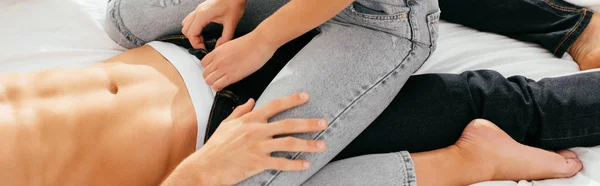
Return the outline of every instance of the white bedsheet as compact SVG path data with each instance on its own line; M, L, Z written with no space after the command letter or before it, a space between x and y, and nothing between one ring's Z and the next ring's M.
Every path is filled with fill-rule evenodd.
M102 29L106 0L2 0L0 4L0 53L0 73L36 70L61 67L80 67L89 65L113 56L125 50L113 42L104 33ZM417 73L425 73L441 72L450 73L458 73L466 70L487 69L494 69L507 76L514 75L523 75L533 79L569 74L578 72L577 66L568 56L562 59L556 59L549 53L533 44L522 43L502 36L480 32L458 25L442 22L440 29L439 47L434 55ZM563 185L600 185L600 147L594 148L574 148L585 165L584 170L573 178L565 179L558 179L530 182L522 181L517 185L542 185L546 186ZM513 186L518 184L511 181L501 181L476 184L480 186ZM600 0L572 0L587 6L600 6Z

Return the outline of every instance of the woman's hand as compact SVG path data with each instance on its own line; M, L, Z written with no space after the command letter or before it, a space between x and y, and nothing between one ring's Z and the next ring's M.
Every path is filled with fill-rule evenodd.
M290 137L274 138L274 136L297 133L317 132L327 128L327 122L322 119L290 119L268 123L268 119L281 112L306 103L309 98L308 94L302 93L275 100L264 106L253 111L254 101L250 100L245 104L236 108L230 116L223 122L204 146L181 163L163 185L233 185L265 170L301 171L310 168L310 163L305 160L290 160L285 158L271 157L271 152L321 152L325 150L326 146L324 141L306 140Z
M189 38L191 45L195 48L205 48L203 38L201 35L203 28L211 22L219 23L223 25L223 32L221 38L218 39L217 46L218 46L233 39L234 33L239 21L243 15L246 4L246 0L208 0L203 2L182 21L183 26L182 33Z
M221 90L229 85L239 81L255 72L263 66L274 54L278 47L267 42L265 38L260 36L254 32L251 33L224 44L214 50L204 57L201 63L204 68L203 76L207 84L217 91Z

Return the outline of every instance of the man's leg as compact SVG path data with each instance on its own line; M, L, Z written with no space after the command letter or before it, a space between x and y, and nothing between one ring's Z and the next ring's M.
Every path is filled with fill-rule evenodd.
M417 184L422 186L433 185L468 185L484 181L501 180L530 180L571 177L581 170L582 164L574 153L570 151L563 151L556 153L522 145L515 141L491 122L484 120L474 120L466 127L461 137L455 144L445 148L421 153L409 153L405 151L393 153L366 155L342 160L330 163L302 185L403 185L408 186Z
M445 147L457 140L468 122L477 118L487 119L493 122L517 141L532 146L552 150L557 150L580 146L593 146L600 145L600 99L597 86L600 82L600 71L546 79L535 82L520 76L505 78L497 72L482 70L483 71L466 72L458 75L452 74L425 74L411 77L402 90L386 110L341 153L335 159L342 159L367 154L396 152L402 150L413 152L426 151Z
M600 68L600 17L594 16L591 10L573 5L560 0L487 0L483 1L475 0L439 0L440 8L443 12L442 19L474 28L483 31L497 33L523 41L537 43L558 57L562 57L567 52L571 53L582 69Z
M308 104L287 111L273 118L275 120L298 117L303 118L326 118L330 123L330 127L322 133L296 135L296 137L308 139L318 139L327 141L328 147L327 151L322 153L278 153L274 155L294 159L305 159L311 161L311 169L301 172L290 172L270 171L264 172L245 181L240 185L296 185L301 184L326 164L379 115L391 101L411 74L418 69L431 53L437 33L437 23L439 16L436 0L410 0L405 5L403 1L387 0L383 1L361 0L356 2L330 21L319 27L320 33L289 62L278 74L257 101L257 107L276 98L294 92L308 92L311 96L311 100Z
M112 39L121 45L128 48L138 47L148 42L156 40L169 35L181 34L182 24L183 19L201 3L206 0L156 0L142 1L120 0L109 0L106 18L106 26L105 30ZM261 22L285 4L290 0L247 0L246 9L236 31L239 33L247 33L251 31ZM220 34L221 29L213 25L208 27L203 33L214 34Z

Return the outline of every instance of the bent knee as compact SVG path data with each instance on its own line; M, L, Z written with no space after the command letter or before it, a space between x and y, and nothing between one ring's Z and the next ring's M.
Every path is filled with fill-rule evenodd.
M105 24L105 31L115 42L127 48L132 48L139 47L148 42L157 40L168 35L181 34L182 27L181 22L194 8L205 0L190 0L186 1L164 0L134 1L120 0L112 0L108 2Z
M138 47L144 44L145 42L137 38L134 34L130 32L128 28L126 27L122 17L121 16L121 7L120 9L121 0L111 0L108 2L105 20L104 29L110 38L118 44L129 49Z

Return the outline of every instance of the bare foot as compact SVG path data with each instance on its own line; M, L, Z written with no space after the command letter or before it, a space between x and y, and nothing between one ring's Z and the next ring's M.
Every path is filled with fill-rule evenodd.
M590 22L584 31L574 44L569 48L568 52L574 59L579 65L581 70L586 70L600 67L600 14L594 14Z
M475 174L488 173L488 180L482 180L480 181L501 180L534 180L556 178L564 178L571 177L578 173L584 167L575 153L568 150L564 150L557 153L523 145L517 142L494 124L486 120L473 120L465 129L462 135L455 145L457 151L465 160L465 162L471 162L471 167Z

